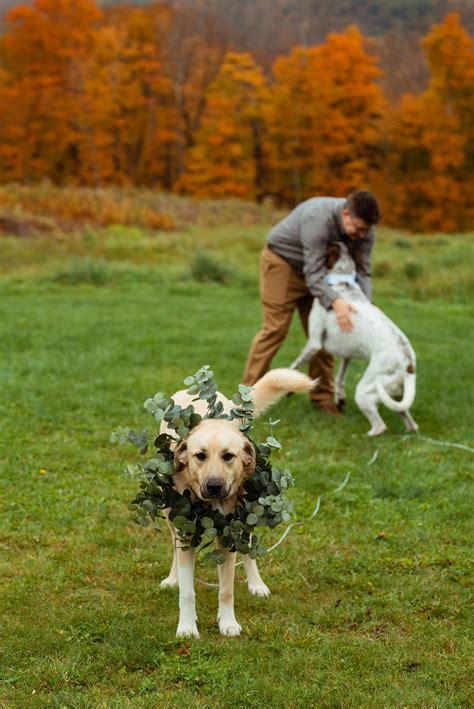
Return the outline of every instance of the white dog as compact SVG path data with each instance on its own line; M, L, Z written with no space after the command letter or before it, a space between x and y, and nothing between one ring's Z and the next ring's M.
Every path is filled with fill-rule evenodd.
M173 483L178 493L190 489L192 498L206 501L226 515L233 512L239 497L244 494L244 483L254 472L256 461L255 450L248 438L239 430L239 420L203 419L175 449ZM172 524L168 522L172 535L174 552L173 563L168 577L161 582L161 588L179 586L179 619L176 636L190 636L199 637L195 602L194 579L195 549L183 549ZM310 392L316 383L304 374L287 369L277 369L269 372L256 383L251 396L255 406L254 417L258 415L288 392ZM228 636L240 635L241 628L234 614L234 573L236 553L220 546L225 561L219 565L219 596L218 621L221 634ZM244 564L249 591L256 596L268 596L270 592L260 576L256 561L244 554ZM172 396L175 403L185 408L191 403L200 415L206 414L207 404L202 400L196 400L185 391L180 391ZM220 393L217 399L223 403L225 412L229 413L234 404ZM161 432L171 433L164 422L161 427Z
M378 402L401 414L407 431L415 432L419 429L409 412L415 398L416 382L416 360L415 353L407 337L380 309L370 303L355 280L355 264L345 244L340 243L339 258L326 276L327 281L340 297L354 306L353 319L354 328L352 332L342 332L338 325L334 311L327 311L315 298L309 319L309 340L290 368L299 369L316 353L322 348L334 355L343 358L336 380L336 396L338 407L342 410L345 404L344 384L348 365L351 359L360 358L369 360L369 364L356 388L355 399L359 408L372 424L368 436L377 436L386 430L386 426L377 409Z

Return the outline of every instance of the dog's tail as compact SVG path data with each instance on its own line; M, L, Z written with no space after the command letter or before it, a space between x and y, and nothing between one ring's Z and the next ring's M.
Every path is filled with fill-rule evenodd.
M381 401L386 407L395 412L405 412L409 410L412 405L415 398L416 388L416 374L413 372L407 372L404 379L403 388L403 396L401 401L393 400L384 388L379 379L376 380L377 390Z
M255 405L255 410L254 415L259 416L270 406L274 404L286 394L294 392L308 392L312 391L319 380L313 380L303 373L293 370L285 368L271 370L263 376L253 387L252 397Z

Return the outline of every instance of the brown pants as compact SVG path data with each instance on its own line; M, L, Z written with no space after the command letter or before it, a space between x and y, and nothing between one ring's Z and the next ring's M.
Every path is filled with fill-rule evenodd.
M263 322L262 327L253 340L248 356L243 380L246 385L253 385L268 369L272 359L281 346L287 334L294 312L297 308L304 331L308 336L308 319L313 300L302 277L297 274L290 264L266 247L262 251L260 270L260 289L263 308ZM318 403L334 401L333 356L323 350L309 362L309 375L313 378L320 377L319 387L311 394L311 399Z

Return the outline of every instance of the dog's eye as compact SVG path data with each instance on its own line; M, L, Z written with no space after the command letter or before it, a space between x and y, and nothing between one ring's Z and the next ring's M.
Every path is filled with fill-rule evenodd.
M203 452L198 452L195 457L199 460L202 461L206 460L206 454Z
M227 452L223 454L223 460L227 462L228 462L234 458L235 457L234 454L230 453L231 452Z

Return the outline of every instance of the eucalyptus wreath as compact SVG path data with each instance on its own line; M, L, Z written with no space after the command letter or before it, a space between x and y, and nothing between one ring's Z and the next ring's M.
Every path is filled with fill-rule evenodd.
M224 413L222 402L217 401L217 389L210 366L205 365L192 376L186 378L187 393L207 402L207 411L203 418L191 405L183 408L160 392L144 402L144 407L157 422L165 421L175 435L164 433L156 435L153 440L154 452L151 458L134 466L127 466L130 473L139 475L139 490L129 506L136 523L144 527L152 526L159 530L158 520L165 517L164 510L169 509L169 518L175 527L183 549L205 549L216 539L225 548L247 554L254 559L266 552L257 535L257 528L268 527L272 528L290 519L291 503L284 495L293 481L290 470L274 468L270 462L271 453L281 448L280 443L270 434L262 444L256 444L250 437L254 409L251 387L241 385L232 398L233 406L229 414ZM182 495L173 487L174 463L173 448L204 418L240 419L240 430L249 438L256 451L256 465L254 473L244 484L244 492L238 499L234 512L224 515L207 501L192 498L191 491L185 490ZM139 433L119 426L111 435L111 442L134 444L143 456L149 451L149 431L145 429ZM224 558L218 548L206 554L206 559L222 563ZM279 421L270 421L271 428Z

